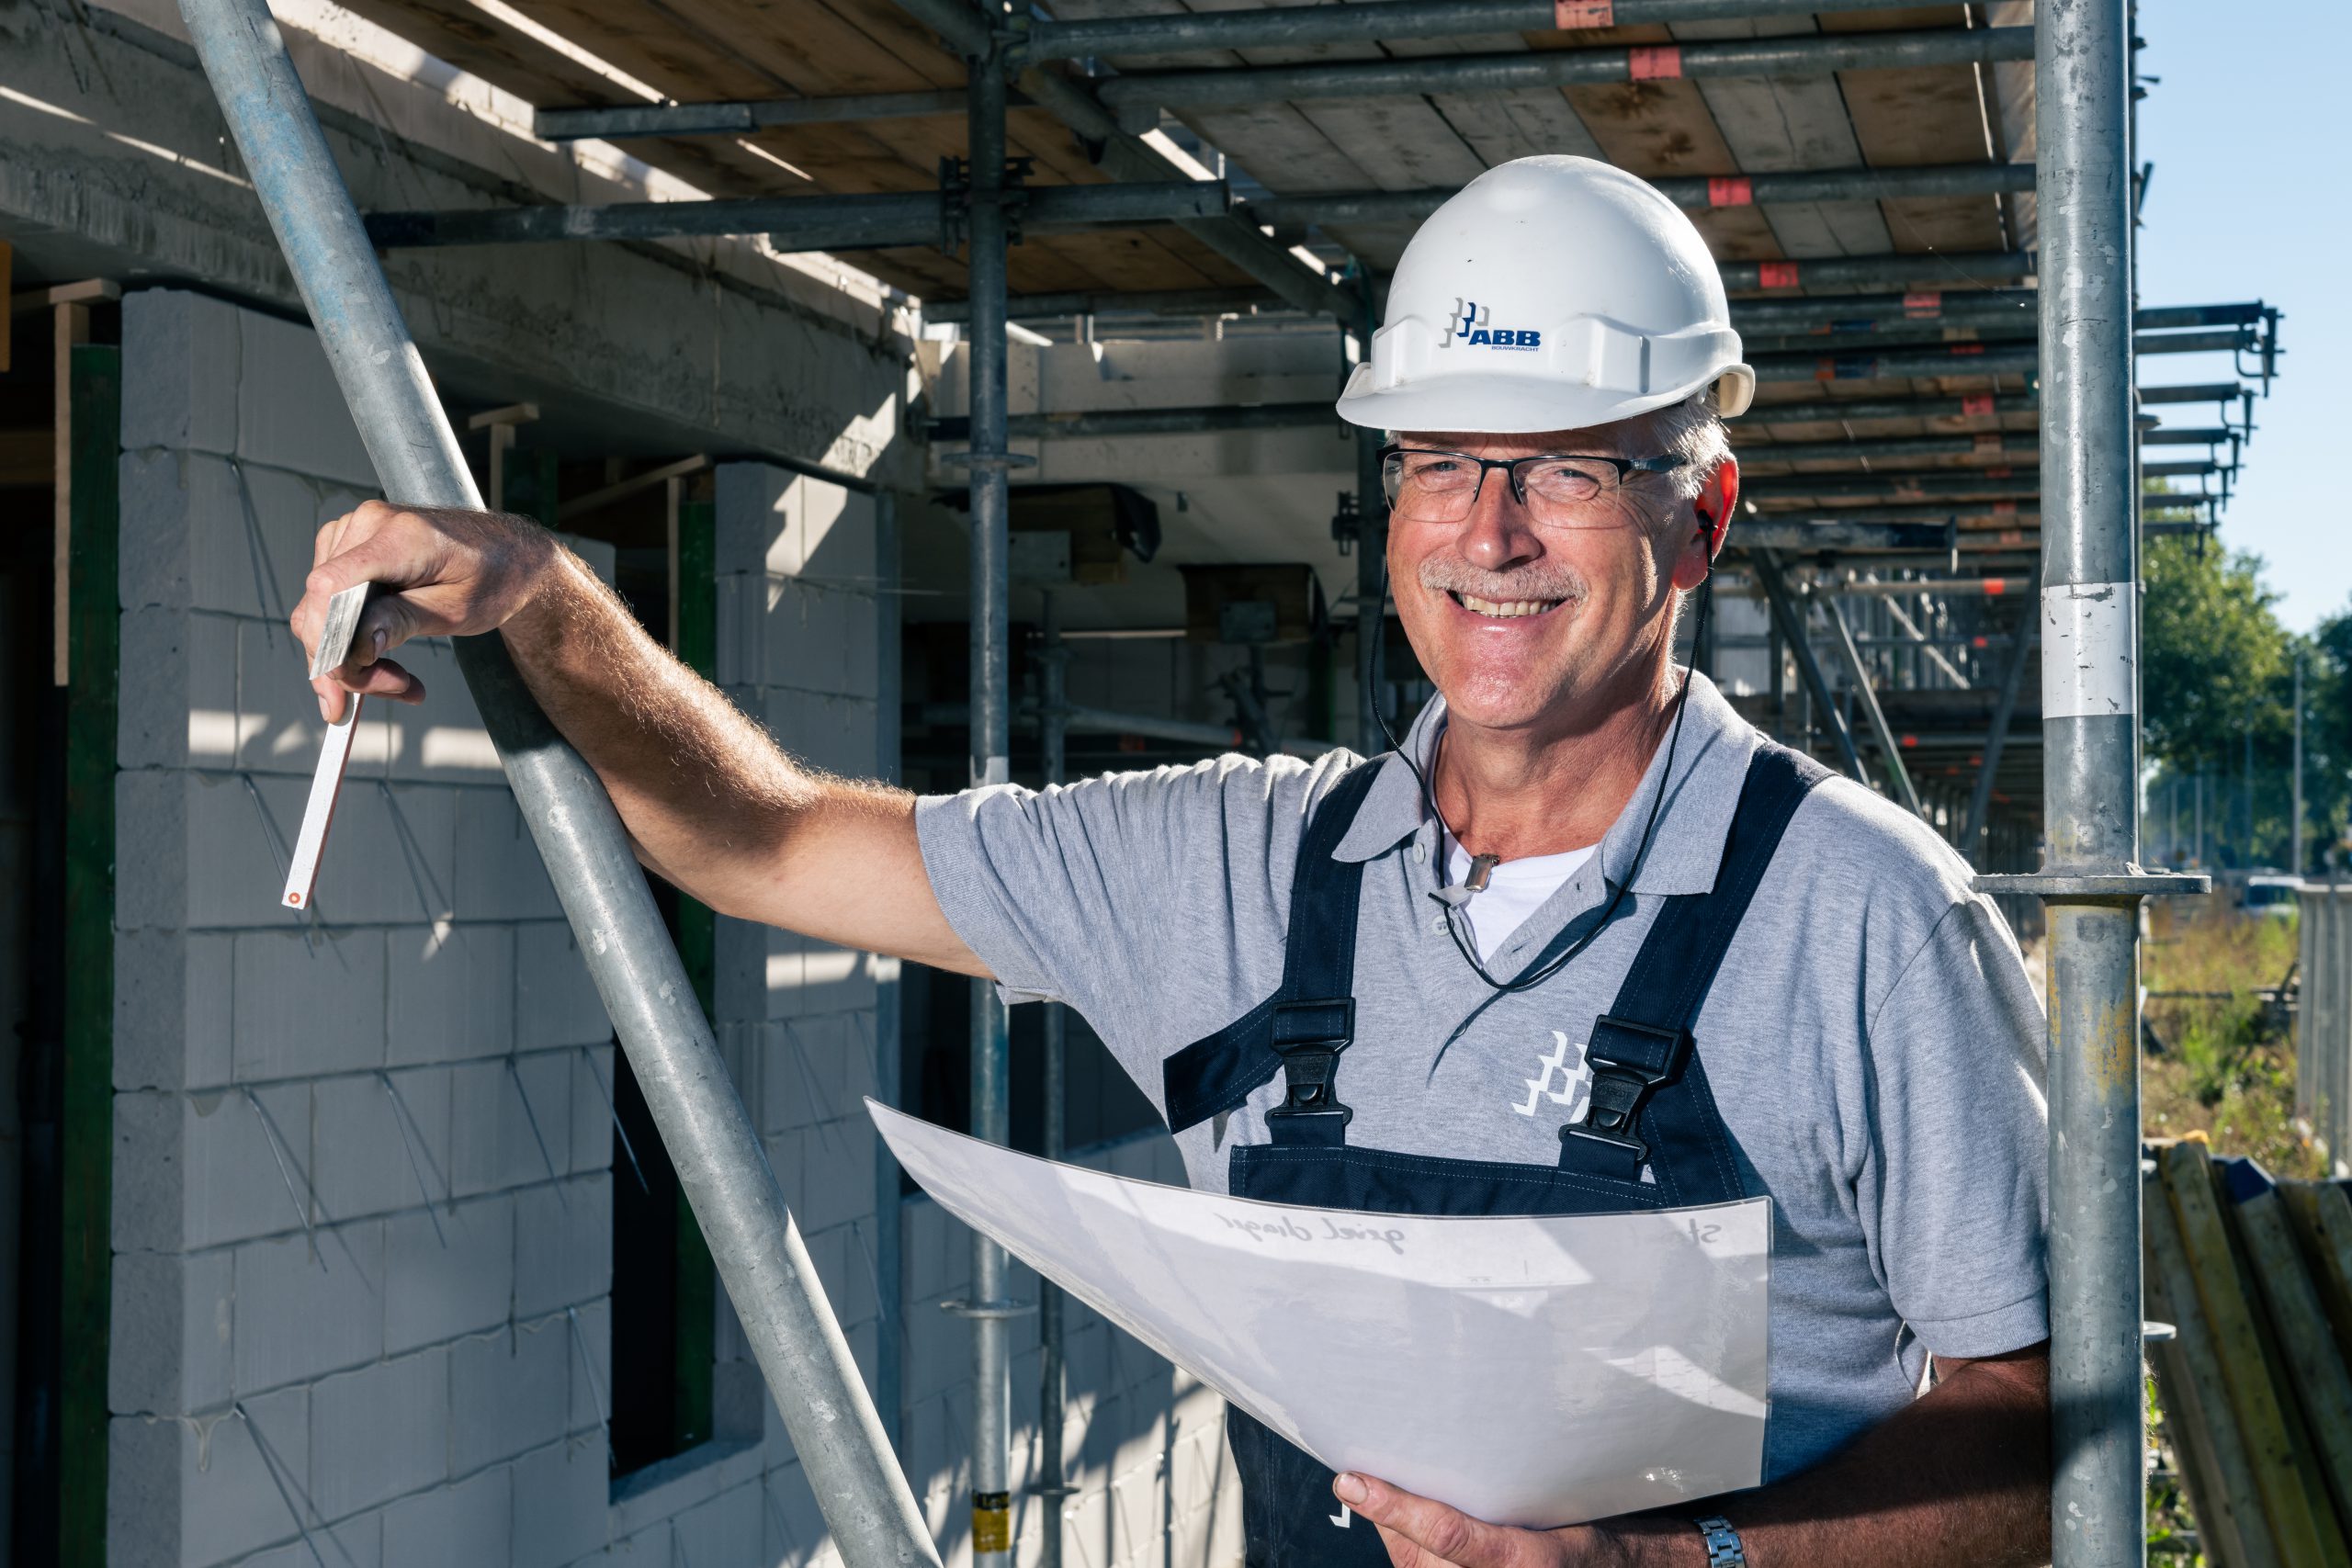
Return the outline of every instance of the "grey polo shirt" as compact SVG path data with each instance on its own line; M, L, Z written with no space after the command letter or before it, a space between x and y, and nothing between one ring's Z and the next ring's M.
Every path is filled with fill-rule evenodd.
M1462 959L1432 900L1438 832L1403 761L1222 758L1037 792L1002 785L921 801L917 819L927 871L948 919L1015 1000L1058 998L1081 1013L1162 1111L1163 1058L1244 1013L1279 987L1294 859L1311 808L1350 768L1381 767L1336 857L1365 865L1355 971L1357 1034L1338 1069L1350 1143L1428 1156L1556 1166L1559 1125L1583 1115L1589 1077L1581 1057L1591 1020L1608 1010L1664 897L1709 890L1758 735L1704 678L1698 679L1668 777L1665 745L1595 856L1494 953L1489 969L1505 979L1598 919L1612 885L1633 878L1619 917L1560 975L1494 1004L1448 1049L1446 1038L1491 992ZM1857 784L1834 778L1815 788L1794 818L1711 990L1693 1033L1751 1192L1775 1201L1767 1476L1815 1462L1917 1395L1927 1353L1966 1359L2016 1349L2046 1337L2044 1025L2011 935L1957 854L1924 824ZM1193 1186L1224 1191L1231 1146L1267 1141L1263 1113L1282 1097L1279 1074L1240 1110L1177 1136ZM1443 722L1442 700L1420 714L1404 744L1426 760ZM1641 832L1662 778L1667 794L1651 849L1635 863Z

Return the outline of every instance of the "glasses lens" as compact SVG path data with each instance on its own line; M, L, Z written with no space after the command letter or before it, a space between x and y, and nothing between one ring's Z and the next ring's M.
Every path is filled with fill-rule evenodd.
M1466 515L1477 491L1482 469L1476 462L1456 454L1418 451L1392 452L1384 465L1384 482L1392 507L1408 520L1438 522L1457 521Z
M1522 470L1524 486L1532 507L1572 507L1591 502L1613 485L1616 471L1609 465L1580 458L1554 458L1532 464Z

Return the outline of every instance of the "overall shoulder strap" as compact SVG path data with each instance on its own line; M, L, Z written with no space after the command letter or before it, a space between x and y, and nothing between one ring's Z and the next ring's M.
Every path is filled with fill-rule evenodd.
M1690 1032L1721 964L1790 823L1808 794L1830 772L1810 758L1767 740L1751 761L1713 886L1709 892L1666 898L1610 1010L1595 1021L1586 1054L1594 1073L1590 1102L1583 1121L1563 1128L1563 1163L1634 1177L1652 1152L1635 1128L1658 1089L1681 1077L1694 1052ZM1677 1104L1670 1121L1688 1121L1690 1108Z
M1291 894L1283 981L1278 990L1235 1021L1170 1055L1163 1064L1164 1104L1170 1131L1179 1132L1243 1104L1252 1091L1268 1082L1299 1047L1336 1055L1352 1036L1352 972L1363 866L1333 859L1385 757L1362 762L1340 779L1315 808L1299 845ZM1305 1063L1294 1057L1294 1077Z

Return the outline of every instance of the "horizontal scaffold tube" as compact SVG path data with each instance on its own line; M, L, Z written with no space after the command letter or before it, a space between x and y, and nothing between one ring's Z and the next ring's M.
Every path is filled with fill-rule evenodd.
M1713 177L1657 177L1648 182L1677 204L1690 208L1738 207L1760 203L1951 197L2032 190L2035 177L2031 164L1972 164L1886 169L1864 168ZM1457 193L1458 186L1442 186L1400 190L1367 190L1272 196L1246 203L1241 210L1249 220L1275 228L1421 220Z
M2034 276L2034 257L2028 252L1926 253L1721 263L1720 272L1726 288L1734 290L1843 289L1913 285L1939 288L1949 294L2017 281Z
M645 240L693 236L765 234L783 251L828 251L947 243L953 210L941 192L922 192L389 212L370 214L366 221L370 240L382 248L591 240ZM1023 187L1019 196L1019 224L1026 231L1045 232L1223 217L1230 203L1229 187L1222 181L1173 180L1127 184Z
M1741 419L1733 423L1735 436L1740 428L1759 423L1786 423L1905 418L1979 417L2038 412L2039 398L2031 391L1948 395L1908 398L1820 399L1789 402L1754 404Z
M2006 462L2030 464L2039 461L2039 439L2036 433L1911 436L1854 441L1794 442L1739 441L1737 422L1733 423L1735 454L1743 464L1896 459L1973 455L1997 458Z
M1821 34L1697 43L1526 51L1497 55L1431 56L1293 65L1138 73L1110 77L1094 85L1099 101L1114 109L1159 106L1198 107L1377 96L1473 93L1685 78L1824 76L1845 71L2009 62L2032 58L2033 30L2030 26L1876 33Z
M533 133L540 141L559 142L577 140L745 134L762 130L792 126L964 115L968 96L961 88L933 91L692 103L542 108L534 112ZM1026 99L1012 95L1015 107L1026 107Z
M1091 411L1010 415L1007 434L1012 440L1062 437L1104 437L1316 427L1342 428L1330 400L1312 402L1243 406L1219 406ZM962 441L969 438L969 419L959 416L930 420L926 430L933 441Z
M1387 3L1192 12L1028 22L1026 52L1033 58L1070 58L1336 43L1556 30L1562 17L1553 0L1391 0ZM1658 25L1812 15L1818 7L1805 0L1614 0L1614 4L1585 5L1585 27ZM1840 10L1883 9L1907 5L1913 0L1839 0Z
M1939 350L1924 348L1887 354L1845 353L1757 355L1750 362L1760 382L1859 380L1895 378L2036 373L2040 355L2036 344L1961 343ZM2137 355L2237 350L2256 346L2248 329L2229 328L2198 332L2140 333L2133 342Z

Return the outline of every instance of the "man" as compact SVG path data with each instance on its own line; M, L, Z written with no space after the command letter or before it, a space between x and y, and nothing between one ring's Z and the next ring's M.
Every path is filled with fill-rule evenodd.
M1403 628L1440 693L1390 758L1212 761L1035 794L1007 785L929 800L810 773L652 643L578 560L516 519L368 506L327 532L295 626L311 643L333 592L377 581L353 663L319 685L331 718L348 690L413 698L416 683L385 655L411 636L502 630L532 691L605 779L649 867L725 913L998 981L1012 998L1056 997L1079 1008L1170 1121L1195 1186L1278 1200L1424 1213L1580 1213L1771 1197L1775 1226L1765 1486L1699 1506L1544 1532L1491 1527L1364 1476L1334 1476L1244 1416L1232 1419L1250 1563L1917 1565L2046 1562L2048 1476L2040 1017L2006 928L1935 834L1865 789L1760 739L1706 680L1671 663L1677 609L1706 580L1738 497L1720 417L1742 412L1752 389L1714 266L1690 221L1647 185L1581 158L1531 158L1487 172L1430 218L1396 270L1388 321L1339 405L1343 418L1390 430L1388 563Z

